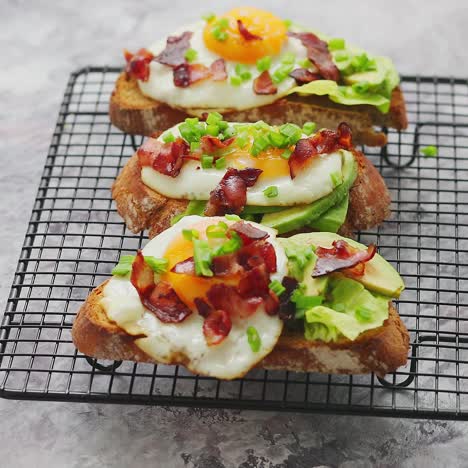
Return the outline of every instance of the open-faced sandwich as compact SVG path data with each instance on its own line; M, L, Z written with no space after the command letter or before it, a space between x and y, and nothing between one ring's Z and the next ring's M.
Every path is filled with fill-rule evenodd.
M374 245L368 247L333 233L306 233L287 238L277 238L274 230L252 222L241 220L236 214L223 217L187 216L152 240L135 256L123 256L113 271L113 277L94 289L80 310L73 326L73 342L82 353L97 358L183 365L194 373L225 379L239 378L255 366L271 369L336 373L375 373L383 375L406 363L409 339L408 333L392 303L405 287L401 278L390 264L377 254Z
M315 121L319 127L334 128L344 120L353 128L357 142L373 146L383 146L386 142L385 134L373 129L373 125L401 129L408 127L404 98L399 85L399 77L391 60L385 57L373 55L349 44L344 39L328 37L285 21L268 12L254 8L235 8L222 16L208 15L203 21L181 28L169 37L135 53L125 51L126 69L118 78L110 101L110 119L117 127L130 134L150 135L156 131L163 131L190 116L201 116L204 112L216 111L224 114L226 119L231 121L254 122L261 119L273 125L289 122L302 126L306 121Z
M350 128L342 122L335 131L324 129L316 132L313 123L307 123L302 127L288 123L274 128L262 121L252 124L228 123L217 113L210 113L204 123L196 118L189 118L157 137L147 139L134 156L129 160L113 186L112 192L118 211L133 232L149 229L152 238L182 216L192 214L212 216L216 215L235 214L276 229L280 234L313 230L339 232L348 236L356 231L368 229L381 223L390 215L390 197L382 177L366 157L353 146Z

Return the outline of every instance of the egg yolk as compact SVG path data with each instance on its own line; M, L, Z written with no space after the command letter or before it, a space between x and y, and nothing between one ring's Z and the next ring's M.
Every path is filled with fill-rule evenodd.
M168 262L168 267L167 272L161 275L161 280L170 284L173 288L181 300L192 310L196 310L194 302L194 298L206 298L207 293L213 284L220 283L235 285L240 281L237 275L229 276L224 276L223 278L207 277L176 273L170 271L176 264L194 256L194 254L192 242L184 238L182 234L178 234L169 245L164 255ZM214 223L210 220L206 220L190 228L199 231L200 239L205 238L206 227Z
M279 54L283 44L287 38L287 29L283 21L271 13L266 11L251 7L243 7L233 9L221 17L217 17L207 23L203 33L205 45L208 49L226 59L237 62L249 64L255 63L259 59L265 56L273 56ZM226 34L226 40L220 40L213 34L213 30L220 18L224 18L228 20L228 26L225 30ZM241 20L246 29L251 33L260 37L262 39L248 40L244 39L239 30L237 20Z
M227 166L238 169L253 168L260 169L263 171L258 179L265 181L267 180L290 175L290 168L287 160L281 157L281 154L286 150L279 148L269 148L255 157L250 154L248 150L238 150L226 156Z

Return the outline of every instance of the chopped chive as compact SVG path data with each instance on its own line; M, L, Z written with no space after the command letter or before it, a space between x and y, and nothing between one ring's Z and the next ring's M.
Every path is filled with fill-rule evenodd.
M274 198L278 196L278 188L275 186L269 186L263 190L264 195L268 198Z
M290 28L292 24L292 20L288 19L284 19L286 20L283 20L283 22L286 28L288 29Z
M220 18L218 22L219 27L223 29L225 29L229 27L229 22L228 18Z
M221 169L225 169L227 164L226 161L225 157L220 157L215 161L215 165L216 169L221 170Z
M358 306L356 309L355 314L358 321L363 322L368 322L372 320L374 315L373 311L363 306Z
M262 120L260 120L252 124L255 129L259 130L263 129L264 130L270 130L270 126L264 121Z
M339 51L335 53L334 56L335 61L340 62L341 62L345 61L349 59L349 53L345 51Z
M307 69L311 67L312 66L312 62L308 59L307 58L305 59L298 62L298 63L302 68L306 68Z
M234 214L225 214L225 218L230 221L240 221L241 219L238 215Z
M210 124L206 126L206 134L213 136L218 136L219 132L219 128L218 125L212 124Z
M253 139L254 140L252 144L252 146L250 150L250 154L253 156L257 156L263 151L270 145L270 142L268 137L264 135L260 135Z
M214 38L219 41L222 42L226 40L228 36L226 32L221 29L220 27L216 26L214 26L211 32Z
M287 289L277 280L275 280L269 283L269 289L273 292L278 296L279 296Z
M202 19L206 21L206 22L210 22L217 16L213 13L207 13L203 15L202 14Z
M149 265L154 272L159 274L162 273L166 272L168 267L168 260L164 258L157 258L153 256L145 256L144 258L145 262Z
M213 273L210 268L211 264L211 250L207 241L198 239L193 239L194 256L195 270L196 275L201 276L213 277Z
M189 62L193 62L197 57L198 54L197 51L191 48L188 48L185 53L184 55L185 59Z
M190 151L193 152L194 152L200 148L200 142L195 141L191 141L193 142L190 142Z
M194 238L197 239L199 238L199 233L197 230L193 229L183 229L182 232L183 237L187 240L191 242Z
M290 65L295 63L295 60L296 58L294 54L290 52L288 52L281 57L281 63Z
M214 250L213 256L217 256L229 254L235 252L241 248L243 243L239 235L235 232L230 232L231 237L228 240Z
M287 141L287 137L276 131L273 131L268 134L268 137L273 147L283 147Z
M230 79L230 84L234 86L240 86L242 82L242 79L238 76L231 76Z
M287 78L293 69L294 68L294 64L284 64L280 66L273 72L272 76L272 80L275 84L279 84Z
M256 61L256 66L258 71L262 72L268 70L271 66L271 57L269 56L265 56Z
M236 135L236 130L235 128L231 126L232 127L227 127L223 132L224 139L227 139L235 135Z
M167 132L163 134L162 138L165 143L173 142L175 141L175 137L172 132Z
M328 48L333 51L336 50L341 50L345 48L345 40L341 38L333 38L328 41Z
M203 169L210 169L213 167L213 163L214 159L212 156L204 155L201 158L201 165Z
M302 129L296 125L295 124L287 123L288 124L284 124L279 127L280 133L288 137L288 143L291 144L296 144L298 140L302 137Z
M312 134L316 128L316 126L315 122L305 122L302 128L303 133L307 135L308 136Z
M256 328L252 326L249 326L246 331L247 337L248 342L253 352L257 352L260 351L261 347L261 339L259 334Z
M285 149L281 154L281 158L288 160L290 157L292 153L293 152L289 149Z
M121 257L120 258L118 264L113 268L111 274L113 275L120 276L124 276L130 273L132 268L132 264L135 258L135 256L131 255L125 255Z
M422 147L420 150L421 154L425 156L426 157L436 157L438 154L438 150L436 146L430 145L431 146Z
M216 112L210 112L207 117L206 119L206 123L209 125L216 125L221 121L223 117L220 113Z
M238 135L235 142L235 143L238 148L245 148L249 140L249 138L245 133L241 135Z
M341 173L339 172L334 172L330 174L330 176L333 186L336 187L342 184L343 182L343 178Z
M237 76L238 76L244 81L246 81L252 78L252 74L251 73L245 65L241 64L236 64L235 68L235 72Z
M211 225L206 228L206 234L208 238L226 238L226 235L228 227L226 223L222 222L219 222L219 223L215 225Z
M321 305L324 299L324 297L320 295L314 296L305 295L300 289L296 289L291 296L291 301L295 303L297 309L309 309L316 306Z

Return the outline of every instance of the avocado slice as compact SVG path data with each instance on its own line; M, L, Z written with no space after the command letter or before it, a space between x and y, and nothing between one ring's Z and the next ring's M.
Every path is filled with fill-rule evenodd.
M309 226L319 231L336 233L339 229L344 223L346 218L349 202L349 193L339 203L331 208L326 212L319 218L309 223Z
M277 212L264 214L260 223L277 230L279 234L299 229L317 219L332 207L338 204L347 195L357 176L358 168L353 154L347 151L342 151L343 163L342 169L343 177L343 183L337 187L328 195L307 205L303 205L287 209Z
M391 264L378 254L376 254L373 259L366 263L365 274L361 277L355 279L370 290L390 297L398 298L405 287L404 283L401 277ZM290 238L296 242L301 242L328 248L331 247L333 242L337 240L344 240L352 246L362 250L366 249L366 246L355 241L338 235L333 233L323 232L315 232L311 233L299 234Z
M315 265L317 257L313 256L315 257L309 262L304 271L304 279L302 283L305 287L304 294L308 296L324 296L329 280L329 276L325 276L314 278L312 275Z

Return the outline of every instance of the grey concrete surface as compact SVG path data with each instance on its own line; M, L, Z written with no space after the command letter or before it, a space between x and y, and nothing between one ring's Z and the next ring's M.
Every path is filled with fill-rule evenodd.
M0 464L5 467L180 467L343 467L457 467L468 466L467 424L453 422L293 414L54 403L23 402L0 400ZM239 2L196 2L188 0L157 1L37 1L1 0L0 5L0 34L2 70L0 76L0 310L3 310L20 250L62 95L70 72L87 64L121 64L121 48L135 49L171 32L177 25L198 17L207 10L222 10ZM321 2L289 1L258 1L249 3L271 9L279 14L311 25L393 58L401 72L445 75L468 76L468 62L466 55L468 12L466 2L457 0L435 1L369 1L326 0Z

